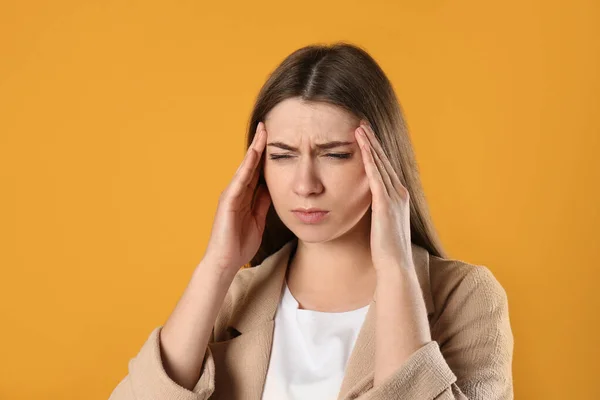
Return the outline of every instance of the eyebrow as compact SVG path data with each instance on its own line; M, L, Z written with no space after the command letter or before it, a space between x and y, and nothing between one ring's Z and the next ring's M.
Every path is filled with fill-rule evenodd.
M332 141L327 143L319 144L314 145L319 149L324 150L330 149L355 143L356 142L340 141ZM271 142L266 145L269 146L280 148L284 150L293 151L298 151L298 148L290 146L284 143L280 142Z

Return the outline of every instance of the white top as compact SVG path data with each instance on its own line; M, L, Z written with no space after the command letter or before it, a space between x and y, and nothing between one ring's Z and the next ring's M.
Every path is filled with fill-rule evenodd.
M263 393L262 400L333 400L337 398L344 375L347 362L370 305L346 312L333 313L302 309L298 309L299 304L290 291L285 280L284 289L276 313L272 350Z

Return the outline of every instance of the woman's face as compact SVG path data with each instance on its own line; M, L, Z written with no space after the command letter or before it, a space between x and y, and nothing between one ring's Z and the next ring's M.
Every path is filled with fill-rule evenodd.
M354 131L359 125L359 119L351 113L336 106L319 102L306 102L296 98L290 98L281 102L268 113L264 121L267 133L267 145L265 152L264 176L275 210L282 221L298 238L306 242L323 242L337 238L352 229L367 212L371 203L371 194L359 146L356 141ZM316 223L303 222L292 210L299 208L317 208L329 211L325 218ZM328 148L322 148L318 146L332 142L348 142L344 144Z

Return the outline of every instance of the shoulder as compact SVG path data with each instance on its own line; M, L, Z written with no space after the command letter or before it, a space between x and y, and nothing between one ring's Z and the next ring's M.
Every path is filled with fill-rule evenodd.
M432 338L439 343L440 349L446 361L457 377L457 384L468 398L477 397L476 393L504 393L503 398L509 398L509 393L512 389L512 362L514 347L514 337L512 332L506 291L488 267L453 259L444 259L431 256L430 261L430 278L435 306L435 314L430 322Z
M432 296L434 301L437 316L447 311L462 311L484 312L500 307L507 307L507 294L504 288L489 268L482 265L478 265L455 259L442 258L430 255L430 279Z

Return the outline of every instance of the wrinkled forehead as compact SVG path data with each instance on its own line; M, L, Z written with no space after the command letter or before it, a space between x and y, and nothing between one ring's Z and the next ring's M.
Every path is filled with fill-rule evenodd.
M265 119L265 124L269 141L282 141L294 146L304 142L317 143L336 140L354 140L354 131L358 126L360 119L350 112L340 107L325 102L308 102L295 98L291 98L283 101L276 105L267 115Z

